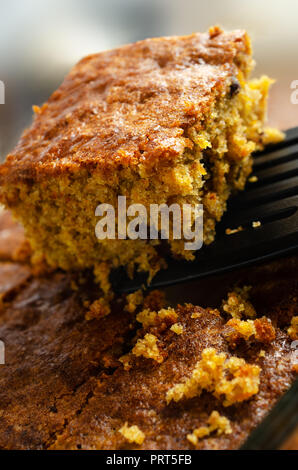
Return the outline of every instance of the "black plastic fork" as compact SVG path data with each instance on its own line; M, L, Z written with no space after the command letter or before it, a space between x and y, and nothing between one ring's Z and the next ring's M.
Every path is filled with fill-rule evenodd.
M254 172L256 182L248 182L246 190L231 200L228 205L228 210L217 228L216 241L198 251L195 260L191 262L167 259L168 268L159 272L150 283L150 288L162 287L190 281L211 275L262 262L276 257L294 252L298 249L298 127L286 131L286 139L278 144L269 146L262 152L255 155ZM119 270L112 275L112 283L116 292L132 292L146 285L146 275L139 273L133 279L129 279L123 270ZM236 229L241 226L243 230L227 235L226 229Z

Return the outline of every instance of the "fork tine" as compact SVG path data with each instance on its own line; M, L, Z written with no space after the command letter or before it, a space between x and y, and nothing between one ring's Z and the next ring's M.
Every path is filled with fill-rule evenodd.
M260 186L255 186L255 183L248 184L247 189L236 197L232 199L228 205L228 211L236 208L240 208L244 209L248 206L256 203L263 204L267 202L276 200L298 194L298 176L294 176L294 177L287 179L275 182L270 185Z
M285 132L286 136L285 140L279 143L280 144L274 144L278 146L280 145L285 146L291 145L294 142L298 142L298 127L294 127L294 128L289 129Z
M272 167L260 170L256 169L257 170L253 173L257 176L258 180L254 185L259 186L262 184L267 184L272 183L276 181L294 176L298 174L298 168L297 161L295 160L280 164Z
M296 144L285 148L274 151L269 152L261 156L257 156L254 161L254 169L261 170L259 169L267 168L274 165L281 163L285 163L294 159L298 159L298 144Z
M298 205L298 196L297 195L265 204L259 204L252 207L248 207L245 211L240 207L231 211L227 214L223 220L225 227L234 228L236 227L250 224L254 221L264 221L284 218L289 213L297 211Z

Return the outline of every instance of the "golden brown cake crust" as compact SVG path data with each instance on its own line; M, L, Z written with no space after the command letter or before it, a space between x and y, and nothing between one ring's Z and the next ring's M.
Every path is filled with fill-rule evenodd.
M41 108L35 107L36 116L32 125L23 135L19 143L0 170L0 179L38 179L49 173L72 172L79 168L93 169L99 164L102 171L120 166L135 165L141 162L151 168L155 163L175 159L184 149L193 145L192 141L186 137L185 130L203 117L210 108L218 92L232 92L238 68L250 50L249 38L244 31L223 32L217 27L209 29L209 33L198 33L182 37L168 37L149 39L113 50L88 56L75 66L59 88Z

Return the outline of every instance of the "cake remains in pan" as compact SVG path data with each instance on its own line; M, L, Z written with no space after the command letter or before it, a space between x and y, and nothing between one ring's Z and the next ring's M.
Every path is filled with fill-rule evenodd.
M0 290L1 294L0 337L5 346L5 365L0 365L0 449L237 449L290 386L297 371L292 346L298 308L297 257L251 270L245 276L252 289L243 288L226 294L224 301L215 308L203 308L189 304L168 308L161 292L152 292L143 298L138 294L114 301L110 316L86 321L90 304L98 294L98 289L90 279L75 283L73 275L59 271L35 278L30 267L12 260L7 253L0 265ZM213 279L212 289L218 289L217 280Z
M99 279L107 278L110 267L125 266L131 275L135 268L150 272L151 276L163 265L159 240L97 239L94 230L99 219L94 215L98 204L107 203L117 208L118 196L126 196L127 204L140 203L149 211L149 204L204 204L204 242L208 244L214 240L216 222L220 220L226 208L226 202L232 191L243 189L252 167L252 152L262 148L264 143L282 138L280 132L264 129L267 94L271 81L267 76L252 80L248 79L253 66L249 36L242 30L226 32L215 26L206 33L180 37L167 37L150 39L84 58L71 71L62 84L42 107L34 107L35 117L32 126L25 131L16 147L0 168L1 200L23 224L33 250L33 260L38 263L44 257L50 266L70 270L92 268ZM170 233L168 247L173 255L193 259L194 253L184 249L184 240L175 240Z

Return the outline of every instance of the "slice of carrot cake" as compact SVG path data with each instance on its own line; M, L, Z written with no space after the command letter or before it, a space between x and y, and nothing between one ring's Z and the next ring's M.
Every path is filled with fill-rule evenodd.
M127 206L141 203L150 214L150 204L162 205L204 204L204 243L210 243L214 238L216 225L226 208L226 201L233 190L243 189L252 167L252 152L262 147L266 137L264 126L267 95L271 80L266 77L249 81L253 64L250 40L245 31L224 32L219 27L211 27L209 32L180 37L164 37L145 40L113 50L85 57L71 71L62 84L42 107L34 107L35 117L32 126L24 132L17 146L0 168L1 200L23 224L34 253L34 261L45 257L49 265L66 269L94 268L99 277L111 267L126 266L130 273L136 268L154 273L161 265L159 251L160 239L129 239L125 231L113 239L97 239L95 229L99 220L95 213L98 204L109 204L117 210L119 196L125 196ZM193 250L185 250L184 240L175 238L170 225L168 241L172 254L193 259ZM159 218L156 227L157 234L161 228Z

